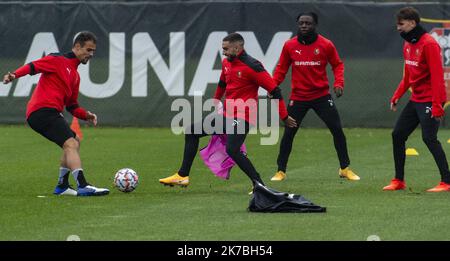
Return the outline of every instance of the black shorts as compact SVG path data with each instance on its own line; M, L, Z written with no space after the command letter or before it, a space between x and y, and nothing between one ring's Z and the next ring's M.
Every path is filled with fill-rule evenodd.
M51 141L62 147L66 140L76 137L76 133L70 129L68 122L64 119L63 115L54 108L42 108L36 111L35 111L28 117L27 121L29 125L32 129Z

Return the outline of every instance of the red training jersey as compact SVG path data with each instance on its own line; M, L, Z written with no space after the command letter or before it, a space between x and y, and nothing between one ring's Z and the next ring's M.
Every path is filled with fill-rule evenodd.
M280 57L279 62L276 67L273 78L278 86L285 78L290 66L292 65L292 79L291 86L292 90L290 99L300 101L310 101L324 96L329 94L329 84L326 71L326 67L328 63L331 65L335 77L334 86L344 88L344 63L342 62L334 45L331 41L319 34L316 41L306 45L299 42L296 36L285 42Z
M446 95L443 70L441 48L435 39L430 34L424 33L415 44L405 41L403 48L404 64L404 75L390 102L394 102L402 97L407 90L411 87L412 93L410 100L416 102L432 102L433 107L432 110L433 116L440 116L444 114L442 107L442 104L447 101Z
M37 85L27 106L26 117L28 118L32 112L42 108L54 108L61 112L63 111L64 107L76 117L81 119L86 120L86 110L80 107L77 102L79 91L80 77L77 69L80 62L76 57L74 53L72 52L63 55L59 54L51 54L42 58L27 64L17 69L14 73L17 79L28 74L33 75L41 72L41 76Z
M274 90L277 86L268 72L264 68L260 62L249 55L243 50L237 57L231 60L223 59L222 64L222 71L216 92L214 98L220 100L225 93L224 112L226 117L243 119L252 124L256 123L257 112L258 90L260 86L265 89L270 93ZM279 114L281 119L286 119L288 115L284 101L280 98L279 105Z

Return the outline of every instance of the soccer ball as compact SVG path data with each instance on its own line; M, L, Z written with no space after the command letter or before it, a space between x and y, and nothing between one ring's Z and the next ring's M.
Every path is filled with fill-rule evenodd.
M129 168L124 168L117 171L114 178L114 185L119 191L126 192L131 192L136 189L137 185L138 187L138 182L139 178L136 172L133 170Z

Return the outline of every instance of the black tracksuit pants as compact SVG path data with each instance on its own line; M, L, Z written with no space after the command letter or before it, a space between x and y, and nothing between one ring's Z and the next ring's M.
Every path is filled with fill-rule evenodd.
M409 136L416 128L420 123L422 130L422 138L424 142L433 156L436 163L439 169L442 181L446 183L450 183L450 174L446 156L439 141L437 139L437 133L439 128L440 122L431 117L431 102L420 103L418 102L409 101L408 103L401 113L392 132L393 150L395 166L395 176L397 179L404 180L405 150L405 145Z
M244 120L221 117L222 125L222 132L218 133L207 131L203 122L211 122L212 127L216 124L215 119L207 117L200 122L192 124L189 128L191 130L185 134L185 144L182 165L178 172L179 176L189 176L190 170L194 159L197 153L199 145L199 139L202 137L214 134L221 134L226 133L227 137L226 152L235 162L239 167L250 179L254 184L255 180L264 185L263 181L251 162L246 155L242 154L240 150L241 146L244 142L250 128L250 124Z
M309 109L313 109L318 116L326 125L332 134L336 151L339 159L341 169L346 168L350 163L347 148L345 136L343 132L339 115L332 97L328 93L328 95L309 101L290 101L288 108L288 114L297 121L298 127L294 128L290 128L286 127L280 144L280 149L277 161L278 166L278 170L286 172L287 164L290 153L291 153L293 141L302 121Z

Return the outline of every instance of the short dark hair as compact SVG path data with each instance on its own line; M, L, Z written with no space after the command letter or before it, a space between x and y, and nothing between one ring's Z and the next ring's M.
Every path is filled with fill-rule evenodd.
M92 41L95 45L97 41L97 37L91 32L87 31L81 31L75 35L73 42L73 46L75 46L76 43L78 43L83 47L86 41Z
M297 23L300 17L306 15L304 16L308 16L312 17L316 25L317 23L318 25L318 15L314 12L304 12L302 13L301 13L297 16L296 21Z
M420 22L420 15L418 11L415 8L411 7L403 7L405 8L401 8L396 14L396 16L397 22L401 20L414 20L418 25Z
M222 41L227 41L231 43L239 42L242 46L244 43L244 38L238 33L231 33L222 39L224 40Z

